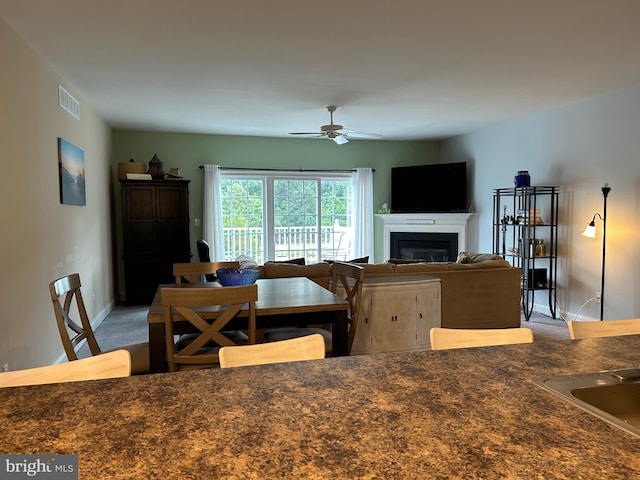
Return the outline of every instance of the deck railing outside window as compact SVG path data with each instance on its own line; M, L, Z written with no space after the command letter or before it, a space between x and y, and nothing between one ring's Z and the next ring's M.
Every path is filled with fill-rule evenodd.
M277 227L274 232L275 261L304 257L308 263L314 263L325 259L338 260L346 260L350 254L351 242L351 230L346 227L341 227L336 221L335 225L322 227L319 233L316 227ZM265 260L265 247L264 230L259 227L248 227L246 228L223 228L224 248L226 255L226 260L233 260L240 255L249 256L261 265Z

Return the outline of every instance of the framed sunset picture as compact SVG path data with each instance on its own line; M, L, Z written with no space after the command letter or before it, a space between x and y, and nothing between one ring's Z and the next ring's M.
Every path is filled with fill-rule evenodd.
M58 138L58 155L60 183L60 203L65 204L86 206L85 174L84 151L72 144L61 138Z

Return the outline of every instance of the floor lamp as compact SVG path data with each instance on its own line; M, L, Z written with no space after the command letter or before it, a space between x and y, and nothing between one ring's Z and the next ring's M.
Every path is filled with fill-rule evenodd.
M602 247L602 260L601 279L600 302L600 321L603 321L604 301L605 273L606 241L606 230L607 208L607 198L611 189L607 182L601 188L604 200L603 214L595 213L590 223L589 222L582 235L591 238L595 238L596 234L595 220L597 216L602 220L603 224Z

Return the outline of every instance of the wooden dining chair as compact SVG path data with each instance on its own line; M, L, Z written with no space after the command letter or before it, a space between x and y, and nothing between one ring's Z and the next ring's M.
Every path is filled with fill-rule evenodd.
M228 261L226 262L206 262L184 263L177 263L173 264L173 272L176 284L188 283L191 284L197 284L202 282L203 277L208 281L214 282L218 280L217 278L216 271L221 268L239 268L239 262L235 261ZM246 342L249 338L241 331L235 331L226 331L223 333L235 342ZM179 347L183 347L197 337L197 334L184 334L179 337L176 344Z
M195 284L203 282L203 276L206 280L217 281L216 271L221 268L239 268L239 262L233 261L227 262L204 262L182 263L173 263L173 273L176 284L187 283Z
M533 331L529 328L481 329L457 329L436 327L430 330L430 334L431 350L438 350L490 346L533 342Z
M10 387L68 382L123 377L131 376L131 357L129 352L125 350L116 350L99 355L59 364L14 371L0 373L0 387Z
M331 264L331 291L336 294L342 294L343 298L349 303L348 321L349 325L347 349L350 354L353 343L358 323L361 303L364 274L364 268L358 265L337 261ZM332 333L328 330L324 328L304 327L292 327L290 328L281 328L271 329L264 332L264 337L267 342L279 341L317 333L323 336L327 355L332 354Z
M90 351L93 356L105 353L98 344L87 314L81 291L81 283L79 274L76 273L59 278L49 284L50 295L59 332L68 361L74 361L78 360L75 348L81 341L86 340ZM118 347L107 351L123 349L129 351L131 358L131 368L132 374L141 374L149 372L149 346L147 341ZM79 316L79 323L71 318L76 314Z
M325 358L325 342L323 336L318 333L286 340L250 345L222 347L219 352L219 361L222 368L257 365L319 359Z
M625 335L640 334L640 318L634 318L632 319L609 320L601 321L568 321L567 323L571 339L578 339L602 337Z
M256 336L256 322L255 303L258 297L257 284L236 287L174 288L161 288L161 302L164 311L167 358L170 371L206 368L219 366L218 352L221 346L239 345L223 333L223 329L235 318L246 311L248 327L248 344L254 344ZM177 344L174 334L176 322L187 322L197 331L197 335L184 345ZM212 312L216 312L214 319L206 319Z

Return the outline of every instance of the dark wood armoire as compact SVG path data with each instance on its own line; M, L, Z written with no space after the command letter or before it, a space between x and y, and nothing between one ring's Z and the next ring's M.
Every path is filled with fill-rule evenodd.
M191 255L189 233L189 180L121 180L123 236L123 251L126 303L131 305L151 303L158 284L174 282L172 270L173 263L190 262Z

